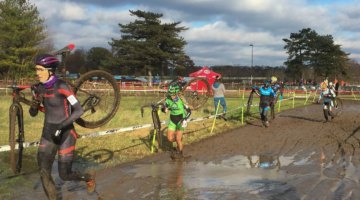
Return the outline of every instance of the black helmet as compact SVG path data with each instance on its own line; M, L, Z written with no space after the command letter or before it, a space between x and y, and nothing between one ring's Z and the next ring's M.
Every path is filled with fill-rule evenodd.
M53 71L51 72L55 72L58 67L60 66L60 62L57 58L52 55L48 54L40 54L36 56L35 60L35 64L38 65L42 66L47 69Z

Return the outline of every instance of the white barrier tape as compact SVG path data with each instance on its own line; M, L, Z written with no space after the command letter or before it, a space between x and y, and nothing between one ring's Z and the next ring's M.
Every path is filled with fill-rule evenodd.
M117 128L104 131L100 131L87 134L83 135L79 135L79 139L108 135L124 132L137 130L138 129L153 127L153 124L144 124L142 125L138 125L129 127L121 128ZM40 142L38 141L34 141L36 142L24 142L23 145L24 148L33 147L34 147L38 146ZM210 115L210 116L191 119L188 121L194 121L192 122L200 121L214 117L214 115ZM2 145L4 146L0 146L0 152L9 151L10 151L10 146L8 145ZM165 120L161 122L161 124L165 124L169 121L165 121ZM18 149L18 144L16 144L15 149Z
M25 142L23 143L23 147L26 148L36 146L38 146L40 142L38 141L34 141L36 142ZM5 146L0 146L0 152L9 151L11 150L10 145L3 145ZM15 147L15 149L18 149L18 144L16 144Z

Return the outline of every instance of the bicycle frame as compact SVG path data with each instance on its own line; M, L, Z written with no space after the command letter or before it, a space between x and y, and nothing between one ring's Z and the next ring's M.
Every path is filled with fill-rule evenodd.
M151 109L152 109L151 114L153 123L154 131L151 140L151 153L155 152L154 151L154 145L156 139L158 143L158 148L159 150L162 146L162 142L161 127L161 123L159 117L159 110L161 106L161 101L155 104L154 103L150 105ZM141 107L141 114L143 118L144 108L146 107L150 107L147 105Z

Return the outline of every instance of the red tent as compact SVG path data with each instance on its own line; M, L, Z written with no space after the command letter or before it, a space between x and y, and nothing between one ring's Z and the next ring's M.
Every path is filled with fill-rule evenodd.
M215 81L216 76L220 76L221 78L221 74L219 74L211 70L209 67L205 66L203 68L198 71L194 72L188 75L191 77L201 77L206 78L210 85L211 86ZM200 86L201 87L197 89L201 89L205 86Z

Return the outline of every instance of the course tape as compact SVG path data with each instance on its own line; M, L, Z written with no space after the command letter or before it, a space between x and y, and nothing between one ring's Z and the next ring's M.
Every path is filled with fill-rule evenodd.
M132 131L145 128L153 127L153 124L145 124L141 125L137 125L129 127L121 128L116 128L108 130L103 131L99 131L87 134L81 135L80 134L78 139L79 139L95 137L101 136L114 134L123 132ZM33 147L39 146L40 141L36 141L34 142L24 142L23 145L24 148ZM189 120L189 122L193 122L200 121L212 118L216 115L209 115L211 116L197 118L193 118ZM0 152L9 151L10 151L10 145L2 145L4 146L0 146ZM162 124L166 124L168 121L165 120L160 123ZM15 149L18 149L18 144L16 144Z

